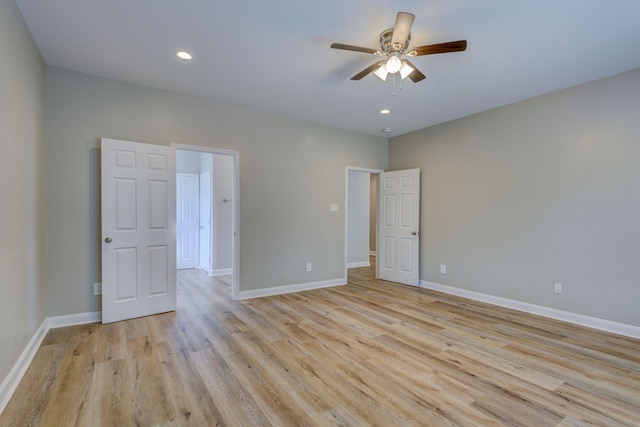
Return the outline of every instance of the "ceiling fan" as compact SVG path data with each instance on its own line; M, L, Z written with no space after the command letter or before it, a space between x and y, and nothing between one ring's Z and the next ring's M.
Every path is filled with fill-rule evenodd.
M389 74L399 73L402 80L408 77L414 82L418 82L424 79L425 75L421 72L407 59L402 56L411 57L461 51L466 50L467 41L463 40L427 45L409 49L411 37L410 30L415 18L414 14L403 12L398 12L394 27L380 32L380 50L338 43L332 43L330 48L373 54L384 58L371 65L352 77L351 80L359 80L372 72L384 81Z

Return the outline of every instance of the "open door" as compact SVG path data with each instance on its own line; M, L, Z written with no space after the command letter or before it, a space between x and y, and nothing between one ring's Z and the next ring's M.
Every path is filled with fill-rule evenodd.
M176 249L177 253L176 264L176 269L191 269L196 268L198 262L199 212L199 176L196 174L182 173L177 173L176 192L177 203L176 216L176 238L177 242Z
M378 222L378 244L377 277L381 279L419 287L419 229L420 187L420 169L412 169L389 172L384 172L379 175Z
M102 226L102 322L106 323L176 310L176 253L175 234L176 194L175 151L170 147L102 138L101 148Z

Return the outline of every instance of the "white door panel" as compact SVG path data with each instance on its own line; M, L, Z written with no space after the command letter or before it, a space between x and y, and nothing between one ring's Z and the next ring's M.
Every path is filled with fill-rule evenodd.
M417 286L419 285L419 217L420 195L420 173L419 169L406 170L381 173L379 177L379 226L378 232L380 246L378 252L380 258L377 264L377 272L380 279Z
M199 215L198 208L198 196L199 176L196 174L191 174L177 173L177 207L176 211L177 263L177 269L185 269L196 268L198 257L198 219Z
M175 310L176 306L175 201L175 166L174 151L169 147L107 139L102 139L102 279L103 286L102 305L102 323L106 323Z

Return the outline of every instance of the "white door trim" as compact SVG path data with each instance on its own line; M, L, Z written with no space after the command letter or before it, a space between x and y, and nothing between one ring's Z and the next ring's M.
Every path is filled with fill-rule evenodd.
M349 189L349 172L352 171L367 172L373 174L378 174L384 172L384 170L351 166L346 166L345 175L345 199L344 203L345 209L344 218L345 222L344 239L344 280L346 284L348 277L348 231L349 233L348 224L348 211ZM376 231L377 229L377 222L376 224Z
M240 278L239 274L240 254L239 248L240 236L240 229L239 188L239 165L240 151L221 149L201 146L171 143L170 147L174 150L181 150L201 152L215 154L232 156L233 160L233 182L232 197L233 221L232 260L232 300L239 300L239 294Z

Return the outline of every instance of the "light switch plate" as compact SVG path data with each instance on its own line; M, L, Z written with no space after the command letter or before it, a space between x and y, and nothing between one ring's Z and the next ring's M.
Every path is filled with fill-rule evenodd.
M337 204L330 204L329 209L330 212L338 212L339 210L339 205Z

